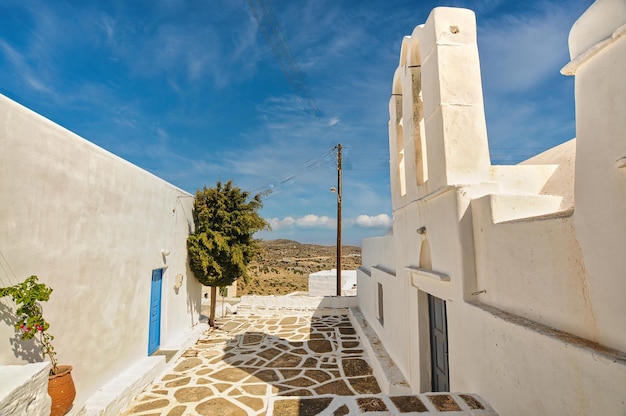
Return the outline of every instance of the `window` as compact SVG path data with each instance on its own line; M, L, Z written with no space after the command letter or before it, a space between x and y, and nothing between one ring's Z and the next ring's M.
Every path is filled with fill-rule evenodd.
M380 323L380 324L384 326L384 315L383 294L383 287L381 283L378 283L378 303L377 314L377 318Z

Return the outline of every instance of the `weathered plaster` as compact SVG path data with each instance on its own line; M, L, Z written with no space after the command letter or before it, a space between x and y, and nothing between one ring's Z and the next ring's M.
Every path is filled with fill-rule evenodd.
M569 38L573 62L567 69L576 75L577 138L547 151L517 166L490 166L473 13L467 10L438 8L402 42L399 65L394 74L390 104L390 145L393 235L363 241L363 266L358 272L358 300L362 314L415 393L431 390L428 294L446 301L450 390L477 392L500 413L510 415L545 414L613 414L626 412L622 391L626 381L626 336L623 328L626 258L623 254L626 243L626 176L622 161L626 156L624 136L626 115L626 87L622 72L626 65L626 37L622 36L626 15L626 7L621 0L597 0L575 25ZM384 323L377 320L380 288L384 296Z
M76 408L83 403L101 387L147 355L151 270L163 268L161 319L161 345L180 345L199 318L201 286L186 267L186 240L191 222L192 196L10 100L0 95L0 244L0 249L13 274L0 276L3 285L13 284L33 274L55 290L44 307L60 362L74 365L73 375L77 389ZM17 364L37 360L36 356L17 353L11 349L12 326L5 322L0 327L0 364ZM178 287L176 275L182 275L182 286Z
M23 416L49 416L51 407L51 400L48 394L48 376L51 366L48 362L23 365L16 365L0 366L0 415Z

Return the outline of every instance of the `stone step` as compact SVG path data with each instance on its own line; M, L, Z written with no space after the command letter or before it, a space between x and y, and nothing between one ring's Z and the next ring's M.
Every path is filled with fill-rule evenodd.
M368 325L366 320L358 307L349 309L349 317L354 327L362 342L363 347L372 361L372 365L375 376L384 394L401 396L402 395L408 395L413 393L403 374L395 364L378 338L374 330Z
M267 416L296 416L300 415L321 416L336 416L366 414L370 416L383 416L392 415L413 416L440 415L445 414L451 416L471 415L476 416L498 416L491 406L476 394L454 393L427 393L417 395L380 395L354 396L274 397L270 398L267 411Z

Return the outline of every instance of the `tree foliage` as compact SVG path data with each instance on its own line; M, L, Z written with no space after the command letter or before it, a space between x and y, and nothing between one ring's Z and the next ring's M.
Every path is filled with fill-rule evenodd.
M0 297L9 296L17 306L15 315L17 320L14 324L16 332L22 340L27 340L35 338L39 342L43 356L48 356L52 365L51 374L56 374L58 369L56 355L52 342L54 338L48 331L50 324L43 318L43 310L39 302L48 301L53 289L42 283L38 283L38 277L33 275L23 281L23 282L10 287L0 288Z
M255 232L265 229L269 229L269 225L257 212L263 205L259 194L251 198L249 193L235 186L229 181L223 185L219 180L214 188L205 188L197 191L194 203L194 215L195 230L187 239L190 267L197 279L205 286L218 287L228 286L241 277L247 279L247 265L258 251L259 247L257 241L252 237Z

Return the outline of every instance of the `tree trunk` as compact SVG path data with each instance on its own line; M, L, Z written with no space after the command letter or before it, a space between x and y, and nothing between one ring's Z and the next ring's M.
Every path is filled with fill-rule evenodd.
M217 288L218 287L212 286L211 287L211 297L210 304L211 308L210 311L209 323L210 327L215 327L216 302Z

